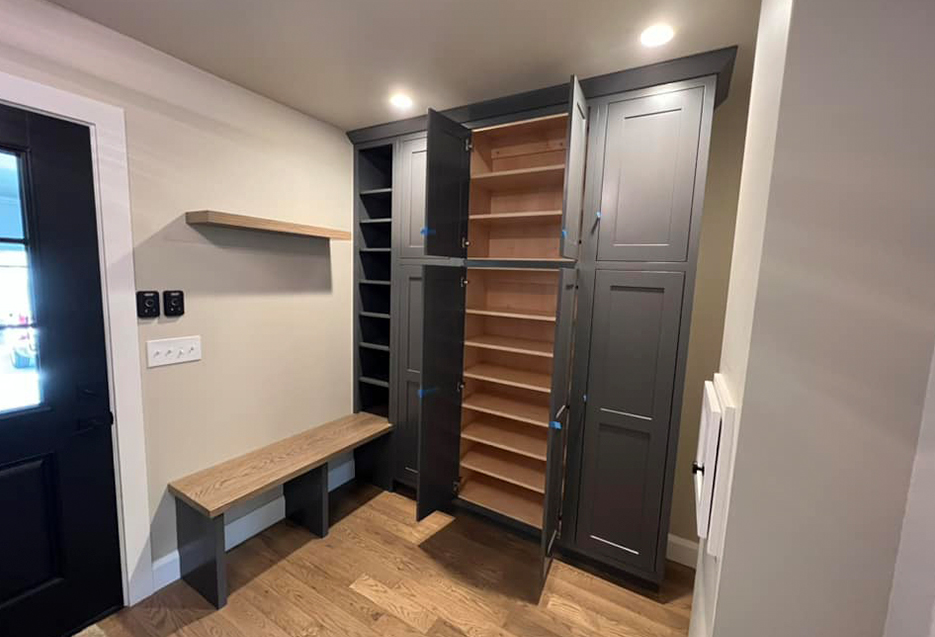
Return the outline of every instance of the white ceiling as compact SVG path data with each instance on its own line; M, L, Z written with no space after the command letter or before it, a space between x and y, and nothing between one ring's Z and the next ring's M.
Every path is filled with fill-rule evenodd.
M572 73L587 77L735 44L753 45L760 0L690 0L657 2L642 0L55 0L58 4L214 74L346 130L420 114L428 107L442 109L565 82ZM650 50L639 45L640 30L659 20L672 24L677 34L669 44ZM416 103L408 113L394 110L387 102L389 94L397 89L409 93Z

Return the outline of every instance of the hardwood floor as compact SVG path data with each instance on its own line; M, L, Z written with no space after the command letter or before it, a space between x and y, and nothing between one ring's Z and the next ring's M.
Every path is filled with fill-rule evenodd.
M670 637L687 635L690 611L693 571L670 562L669 578L659 593L641 592L621 587L556 560L543 591L538 590L537 543L502 530L466 514L453 517L437 513L416 524L414 502L402 496L354 484L332 494L334 524L327 538L321 540L289 522L280 522L229 553L229 604L218 612L183 582L176 582L136 606L121 611L87 630L79 637L318 637L376 637L591 637Z

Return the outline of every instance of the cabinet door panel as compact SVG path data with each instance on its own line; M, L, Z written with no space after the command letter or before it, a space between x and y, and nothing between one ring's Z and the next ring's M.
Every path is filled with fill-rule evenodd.
M577 543L592 552L621 563L652 570L655 565L674 383L684 275L678 272L598 271L595 279L583 457L579 503Z
M399 268L398 286L399 302L399 316L393 321L398 330L398 405L396 425L396 479L414 487L418 469L417 451L419 418L419 403L418 392L420 385L422 349L423 294L422 285L422 267L417 265L404 265Z
M424 248L425 236L422 229L426 227L425 207L426 164L427 154L425 138L404 141L400 143L394 176L394 191L398 213L397 219L398 235L397 246L399 256L403 258L416 258L424 256Z
M570 388L576 296L576 284L577 272L574 268L562 269L557 306L557 319L555 333L550 412L550 428L548 433L546 479L541 546L543 561L543 579L547 576L551 563L554 545L559 532L559 519L563 496L565 456L569 418Z
M563 224L561 238L561 253L563 257L577 259L579 250L579 242L584 190L587 146L588 108L587 101L576 76L572 76L570 84L568 131L566 149L566 165L563 207Z
M604 138L603 177L600 198L600 220L597 257L599 261L683 261L687 259L691 218L694 194L704 88L689 89L612 102L608 105Z
M417 519L421 520L436 510L446 507L453 498L459 473L460 429L463 364L465 295L466 269L462 267L423 265L423 339L419 426L417 497Z
M425 236L425 254L431 256L466 257L466 246L470 176L470 130L429 108L427 123L427 139L425 197L425 228L421 230Z

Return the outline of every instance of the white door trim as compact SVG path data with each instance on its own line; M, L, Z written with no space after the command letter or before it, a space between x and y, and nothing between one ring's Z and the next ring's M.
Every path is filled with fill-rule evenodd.
M115 467L125 605L130 605L149 596L154 591L150 537L149 504L138 328L135 313L135 282L124 111L120 108L5 73L0 73L0 102L90 126L92 152L94 164L99 244L102 266L102 283L112 410L115 416L114 437Z

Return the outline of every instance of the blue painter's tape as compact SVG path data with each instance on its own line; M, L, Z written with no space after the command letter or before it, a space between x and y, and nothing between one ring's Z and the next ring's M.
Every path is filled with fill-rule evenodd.
M420 229L420 234L423 236L433 235L435 234L435 230L430 228L424 227Z
M561 234L562 238L566 238L567 236L567 231L564 227L561 231Z
M417 395L420 400L426 396L438 391L438 387L433 387L429 388L421 388L417 390Z
M597 211L596 214L596 218L599 219L602 217L601 211Z
M556 421L551 421L549 426L553 429L560 430L562 429L562 426L560 422Z

